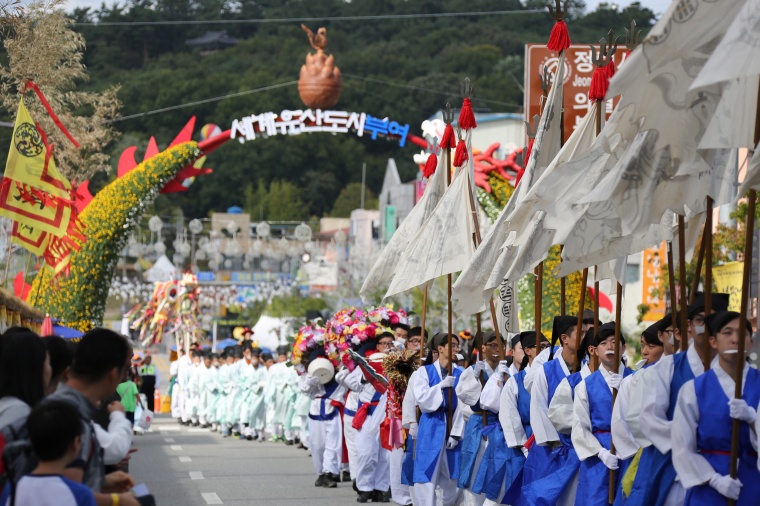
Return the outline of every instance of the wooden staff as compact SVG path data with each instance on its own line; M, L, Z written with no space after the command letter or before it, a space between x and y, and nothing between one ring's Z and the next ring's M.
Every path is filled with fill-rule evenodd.
M580 347L581 343L581 338L583 318L583 312L585 308L585 303L586 287L588 275L588 268L584 268L582 272L581 294L579 304L579 309L577 321L576 344L575 348L576 352L573 361L573 372L578 372L580 369L580 364L577 351Z
M686 275L685 256L685 240L684 219L684 215L678 215L678 230L679 252L679 275L680 303L681 339L680 348L684 353L688 348L687 322L686 285L685 279Z
M707 215L706 216L705 229L703 233L703 239L705 255L705 279L703 288L705 301L705 317L712 313L712 275L713 253L713 199L708 196L706 200ZM704 347L703 354L704 354L703 363L705 371L709 370L712 359L712 350L709 345Z
M616 300L615 329L615 344L614 357L616 370L612 373L617 373L621 360L621 329L622 307L622 285L618 281L617 286ZM614 504L616 494L615 477L615 470L609 469L609 479L608 500L609 504ZM612 389L612 402L611 409L613 409L617 398L618 390L615 388ZM611 454L615 455L615 448L614 443L611 439Z
M707 221L711 222L711 218L706 220L705 227L702 234L702 239L699 250L697 260L694 279L693 278L691 289L689 296L689 305L693 304L697 293L702 269L705 252L705 248L707 243L706 238L708 227Z
M453 332L453 309L451 301L452 297L452 274L447 274L447 304L448 308L447 315L447 341L448 363L448 374L450 377L453 373L453 361L452 356L453 346L452 342ZM448 388L448 397L447 436L452 429L453 419L453 388ZM452 166L451 149L445 148L446 164L446 175L447 189L451 184L451 172ZM453 123L453 112L451 111L450 104L447 103L444 113L444 120L447 125Z
M757 196L755 190L750 190L748 197L748 212L745 230L745 240L743 270L738 350L738 354L734 378L735 384L735 391L734 395L736 399L742 399L743 381L743 370L745 366L745 346L747 318L749 301L750 279L753 250L753 235L755 224L756 200ZM737 475L741 421L733 418L732 423L730 477L735 479ZM728 500L729 506L735 506L735 500ZM760 114L758 115L760 121Z
M534 300L535 322L535 328L537 339L537 346L540 346L540 340L538 336L541 331L542 307L543 268L543 260L534 270L535 279L534 284Z
M421 340L419 361L419 365L421 368L423 364L424 350L426 343L426 327L425 329L426 321L427 304L428 292L428 286L425 286L422 292L423 296L422 303L421 330Z
M594 315L593 330L595 336L598 332L599 312L599 295L600 285L597 274L598 266L595 266L595 279L594 288L595 292L594 309ZM599 366L599 357L595 354L592 358L592 366L593 372L597 370Z
M667 243L667 258L669 278L669 288L671 304L671 324L674 335L677 329L677 317L676 306L677 302L674 268L674 257L672 249L672 242L668 241Z

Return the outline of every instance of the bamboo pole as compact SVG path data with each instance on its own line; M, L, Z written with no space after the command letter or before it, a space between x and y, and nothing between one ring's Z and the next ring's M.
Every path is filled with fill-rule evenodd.
M667 244L667 258L669 278L669 288L671 304L671 324L674 335L677 329L677 311L676 307L677 303L675 278L674 269L674 257L672 247L672 242L668 241Z
M598 265L595 269L595 279L594 288L595 292L594 311L594 315L593 330L595 336L598 332L599 312L599 294L600 284L598 280L596 270L598 269ZM598 355L595 354L592 358L592 371L596 371L599 366L599 360Z
M537 337L541 331L542 307L543 270L543 260L534 270L534 303L535 325L535 329ZM536 342L540 345L539 341Z
M447 304L448 308L447 315L447 341L448 363L448 374L450 377L453 373L453 363L452 356L453 346L452 342L453 334L453 309L451 301L452 297L452 274L447 274ZM448 397L447 438L453 426L453 388L448 388ZM451 184L451 171L452 165L451 150L446 148L446 172L447 189Z
M421 325L421 342L420 349L419 366L421 367L423 363L424 353L424 349L426 345L426 317L427 307L428 289L428 285L423 290Z
M678 215L678 230L679 252L679 269L680 309L681 331L681 339L680 348L684 353L688 348L687 316L686 291L685 241L684 219L684 215Z
M706 236L708 228L708 220L711 224L711 215L706 221L702 236L702 240L699 249L694 278L692 282L691 291L689 295L689 304L693 304L697 293L702 269L704 259L706 244Z
M612 373L617 373L621 360L621 329L622 307L622 286L618 281L617 286L616 300L615 329L615 348L614 352L615 364L615 369ZM615 470L609 469L609 479L608 500L609 504L614 504L616 493L615 474ZM613 409L617 398L618 390L615 388L612 389L612 402L611 409ZM614 442L611 441L611 447L610 451L614 456L615 452Z
M703 243L706 243L705 248L705 278L703 291L705 299L705 317L712 313L712 275L713 253L713 199L708 196L706 200L707 215L706 216L705 229L703 233ZM709 370L712 359L712 350L709 345L704 347L703 352L703 363L705 371Z
M588 268L584 268L582 272L581 295L579 303L579 309L577 321L576 336L576 341L575 345L576 351L573 361L573 372L578 372L580 369L580 364L577 351L581 344L582 322L582 315L585 308L585 303L586 287L588 275Z
M750 190L748 197L748 212L745 230L745 239L741 301L738 353L734 377L735 385L734 398L742 399L743 381L743 370L745 366L745 348L747 317L749 306L749 296L751 267L753 251L753 235L755 224L756 200L757 196L755 190ZM730 471L731 478L736 478L737 474L739 451L739 441L741 421L733 418L732 423L731 452ZM735 505L735 500L728 500L729 506Z

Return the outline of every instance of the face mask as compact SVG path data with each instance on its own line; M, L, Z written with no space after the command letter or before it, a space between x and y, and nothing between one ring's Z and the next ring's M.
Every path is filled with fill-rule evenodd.
M699 326L695 325L694 327L696 335L697 334L704 334L705 332L705 326L703 325Z
M669 333L668 343L672 346L674 346L675 342L674 338L674 334L673 333Z

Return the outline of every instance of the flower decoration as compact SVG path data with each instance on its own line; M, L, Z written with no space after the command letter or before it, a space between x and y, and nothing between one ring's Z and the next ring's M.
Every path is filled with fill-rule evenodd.
M305 357L307 359L310 352L320 346L324 346L325 338L325 328L315 324L301 327L294 341L292 355L292 362L298 375L303 375L306 371Z
M346 351L350 348L356 349L368 340L373 339L379 332L380 327L378 322L373 321L369 311L352 307L339 310L326 324L326 336L325 349L328 357L336 368L342 364L352 371L356 366Z
M409 321L407 313L401 308L398 310L394 310L392 305L386 306L379 306L375 308L370 308L368 311L370 321L383 325L385 328L395 324L404 324L408 325Z

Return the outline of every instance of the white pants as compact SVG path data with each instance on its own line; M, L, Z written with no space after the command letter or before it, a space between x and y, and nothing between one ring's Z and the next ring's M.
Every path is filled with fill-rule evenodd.
M172 417L176 419L181 418L181 410L183 399L182 389L179 384L175 383L172 387L171 396L171 407Z
M310 448L309 431L309 420L307 416L299 416L301 428L299 437L302 445L307 448Z
M344 415L343 420L343 427L349 462L348 461L350 475L352 479L356 479L357 475L356 464L357 460L356 443L356 438L357 430L353 428L352 424L355 417L348 415Z
M683 504L685 497L685 490L680 481L676 480L670 489L665 501L665 506L677 506Z
M576 472L573 478L570 483L566 486L558 500L557 503L558 506L574 506L576 497L579 480L579 472Z
M389 465L390 463L390 484L392 499L394 503L401 505L408 505L412 503L412 498L410 492L410 487L401 483L402 466L405 454L403 448L398 448L390 452Z
M463 500L462 502L463 506L483 506L486 499L485 494L475 494L469 489L463 489ZM470 483L470 488L474 482L480 466L487 444L480 438L480 444L473 467Z
M327 473L338 475L340 470L340 466L342 453L342 439L341 420L338 414L333 419L324 421L309 419L309 429L310 447L314 468L317 475L321 475Z
M457 487L457 480L450 479L446 454L443 446L438 458L431 482L425 483L415 483L414 488L415 506L435 506L438 504L436 500L436 486L440 486L442 497L442 506L454 506L458 504L461 496L461 491Z
M356 487L363 492L370 492L374 490L387 491L390 485L389 466L388 460L389 452L380 445L380 426L385 417L386 397L382 396L372 415L367 416L361 428L356 433L355 451L356 455Z

